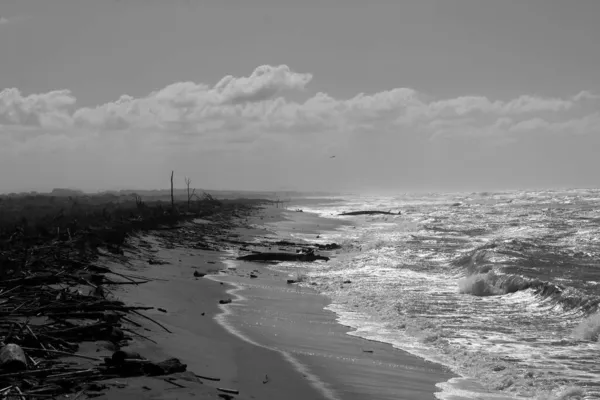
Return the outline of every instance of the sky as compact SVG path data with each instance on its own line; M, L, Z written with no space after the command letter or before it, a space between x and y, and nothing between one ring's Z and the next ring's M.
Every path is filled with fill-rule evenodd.
M183 187L186 175L198 188L257 190L318 190L371 192L456 191L592 187L600 186L600 33L600 1L516 0L413 0L398 1L314 0L0 0L0 192L50 190L56 186L87 190L168 188L171 170L175 170L176 186Z

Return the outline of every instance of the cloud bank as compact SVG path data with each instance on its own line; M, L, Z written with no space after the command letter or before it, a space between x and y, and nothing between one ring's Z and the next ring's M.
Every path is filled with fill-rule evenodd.
M29 186L70 184L91 189L117 185L155 187L163 181L157 176L171 169L184 169L186 175L198 177L199 185L248 188L307 188L428 187L454 179L457 187L508 181L519 167L532 171L554 161L566 144L580 143L583 149L596 142L600 132L599 96L586 91L563 97L548 97L526 94L510 99L492 99L484 96L468 95L452 98L441 98L409 88L394 88L376 93L360 93L350 98L339 98L310 88L313 74L297 72L285 65L275 66L263 65L244 77L224 76L217 84L178 82L138 98L124 94L115 101L93 107L78 107L76 96L67 89L35 94L24 94L16 88L3 89L0 95L0 168L11 163L22 167L21 177L1 175L0 184L12 190ZM328 157L335 153L343 160L333 165ZM544 175L541 180L561 184L561 180ZM538 165L528 169L528 161ZM38 162L38 172L30 165Z

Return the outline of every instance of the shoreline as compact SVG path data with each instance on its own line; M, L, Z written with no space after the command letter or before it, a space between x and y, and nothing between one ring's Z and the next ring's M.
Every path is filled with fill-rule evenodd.
M195 374L220 378L219 382L202 380L203 385L180 381L185 389L162 383L157 394L153 389L151 398L189 397L216 398L216 387L227 387L239 391L236 399L256 398L317 399L384 399L393 398L432 399L439 390L436 385L456 376L445 372L441 366L420 359L385 343L371 341L347 334L352 329L339 323L337 315L323 308L331 301L311 289L286 284L285 277L262 264L232 260L231 253L181 247L165 248L150 236L142 239L153 244L144 255L158 258L169 263L165 265L150 265L139 256L128 267L115 265L110 268L131 272L131 268L154 281L119 292L119 297L128 303L149 305L162 308L164 312L152 311L146 313L173 333L161 332L155 324L149 337L158 343L152 344L136 339L129 349L156 357L164 356L177 357ZM227 239L244 240L264 239L275 222L290 228L290 234L311 235L336 224L318 216L300 215L306 220L296 223L285 217L285 209L254 209L251 222L261 227L237 227L228 232ZM302 323L282 327L286 334L274 341L263 332L248 329L248 323L259 323L261 316L239 321L237 310L247 317L256 299L247 293L249 286L259 286L253 292L279 297L267 299L265 306L282 305L285 299L294 301L277 312L290 313ZM127 399L135 398L148 387L147 378L132 378L125 388L108 392L108 398ZM345 374L368 392L359 393L339 376ZM324 336L305 339L319 330ZM230 304L219 304L219 300L225 300L236 297ZM305 219L318 218L319 227ZM218 234L214 242L227 243ZM373 393L388 385L383 394ZM258 279L249 278L250 273L258 274ZM204 276L194 278L194 270ZM300 345L305 348L300 352L294 345Z
M422 399L436 398L434 393L442 391L438 385L458 376L439 364L427 361L383 342L365 339L351 334L354 329L339 322L339 316L326 308L332 301L308 286L286 285L287 272L279 272L277 265L272 267L250 262L231 260L230 264L235 268L231 274L217 276L213 279L236 285L235 291L246 298L246 305L240 306L235 303L228 305L230 323L243 330L243 334L261 345L278 348L283 352L292 352L297 360L316 375L341 399L395 399L399 398ZM269 225L277 230L280 238L295 236L296 241L331 230L348 223L320 217L310 213L297 213L283 210L284 220ZM258 269L262 271L257 279L249 280L242 277ZM261 314L273 314L273 319ZM303 340L306 335L311 335L310 340ZM238 306L241 311L235 316Z
M118 297L129 304L143 304L156 307L145 314L168 329L170 333L156 326L144 323L144 329L152 331L143 333L157 343L135 339L126 350L140 353L151 359L165 357L177 357L193 375L212 378L190 382L177 377L180 387L154 380L152 390L147 390L149 378L118 379L125 386L106 393L107 398L127 400L141 398L170 399L205 398L263 399L284 397L293 400L322 398L316 390L303 379L299 379L293 367L276 352L250 344L233 335L215 320L223 312L219 301L228 298L229 286L206 278L226 267L221 259L223 252L184 246L164 246L153 234L138 239L151 246L147 247L126 266L111 262L110 267L116 271L134 271L152 281L142 285L119 290ZM222 231L210 240L226 243L225 238ZM162 261L148 265L148 257ZM222 388L230 390L230 394L216 390ZM271 379L263 384L266 373ZM199 247L205 247L207 240Z

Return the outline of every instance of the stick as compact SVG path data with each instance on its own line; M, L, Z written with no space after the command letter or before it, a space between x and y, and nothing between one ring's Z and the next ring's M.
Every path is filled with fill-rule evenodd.
M0 292L0 295L4 296L4 295L22 287L22 285L17 285L19 286L16 286L6 291Z
M19 393L19 397L20 397L24 400L26 400L26 398L23 394L19 387L17 386L15 386L16 391Z
M169 333L173 333L171 331L161 324L153 319L140 313L135 310L130 310L134 313L140 316L153 322L164 329L166 331Z
M62 378L90 373L97 373L98 371L94 368L89 368L91 369L77 371L58 374L52 375L47 376L46 379L61 378Z
M142 327L142 325L126 317L123 316L120 318L132 324L137 327Z
M213 381L219 381L222 379L214 377L209 377L196 374L193 374L197 377L201 379Z
M41 369L37 370L25 371L13 373L2 374L0 375L0 379L4 378L17 377L25 376L30 375L35 375L47 373L54 372L61 369L62 368L51 368L49 369Z
M55 350L39 349L34 348L22 347L23 350L30 351L42 351L48 353L60 355L76 357L89 360L96 361L102 361L102 359L100 358L87 356L75 353L71 353L62 351Z
M13 385L7 387L6 388L0 389L0 395L2 395L6 392L10 391L13 387Z
M171 379L173 378L163 378L164 381L178 387L183 388L187 388L184 386L174 382Z
M86 390L81 390L81 391L76 394L76 396L71 400L77 400L85 391Z
M125 329L127 328L123 329L123 330L133 334L149 341L154 342L152 343L158 344L157 342L153 340L146 336L140 334L130 329Z
M45 350L45 348L43 344L39 339L34 333L29 326L30 325L26 325L26 327L29 332L35 339L42 348L43 349Z

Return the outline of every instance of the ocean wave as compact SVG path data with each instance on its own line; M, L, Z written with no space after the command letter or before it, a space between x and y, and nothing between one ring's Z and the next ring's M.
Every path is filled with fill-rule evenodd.
M458 281L459 292L476 296L498 296L525 290L530 290L541 299L551 301L562 307L565 312L579 311L587 315L600 310L600 296L584 292L578 288L521 274L505 273L501 272L508 269L528 272L526 263L518 264L519 258L526 259L531 256L524 253L524 247L533 248L537 246L533 242L513 240L499 243L495 241L477 247L454 259L451 263L458 273L467 273L464 277ZM513 265L507 265L505 256L512 257ZM494 257L501 262L493 262ZM514 264L519 265L516 269Z
M516 275L502 275L492 271L485 273L479 273L466 276L458 281L459 292L463 294L468 294L476 296L498 296L517 292L518 291L531 290L540 300L549 301L557 305L561 306L564 312L580 312L587 315L595 312L599 309L600 301L600 297L586 294L574 288L567 288L553 283L541 281L537 279L531 279Z
M582 340L595 341L600 341L600 312L591 315L584 319L573 331L573 336L578 339Z
M598 382L600 371L595 360L599 357L600 315L598 289L600 270L595 260L600 256L600 213L590 207L596 198L580 199L570 193L536 192L522 192L513 194L457 196L403 197L389 203L390 208L404 201L403 216L394 220L396 227L373 220L356 222L356 227L343 231L343 253L326 265L317 265L309 274L313 287L332 298L331 307L358 336L387 342L412 353L446 365L461 376L473 378L487 389L509 395L544 400L600 398ZM497 208L498 201L510 202L509 206ZM465 207L450 207L459 201ZM358 200L352 206L361 207Z
M484 273L473 274L459 280L458 283L460 293L478 296L489 296L502 295L528 289L531 288L532 282L520 276L510 275L500 275L496 274L492 271Z

